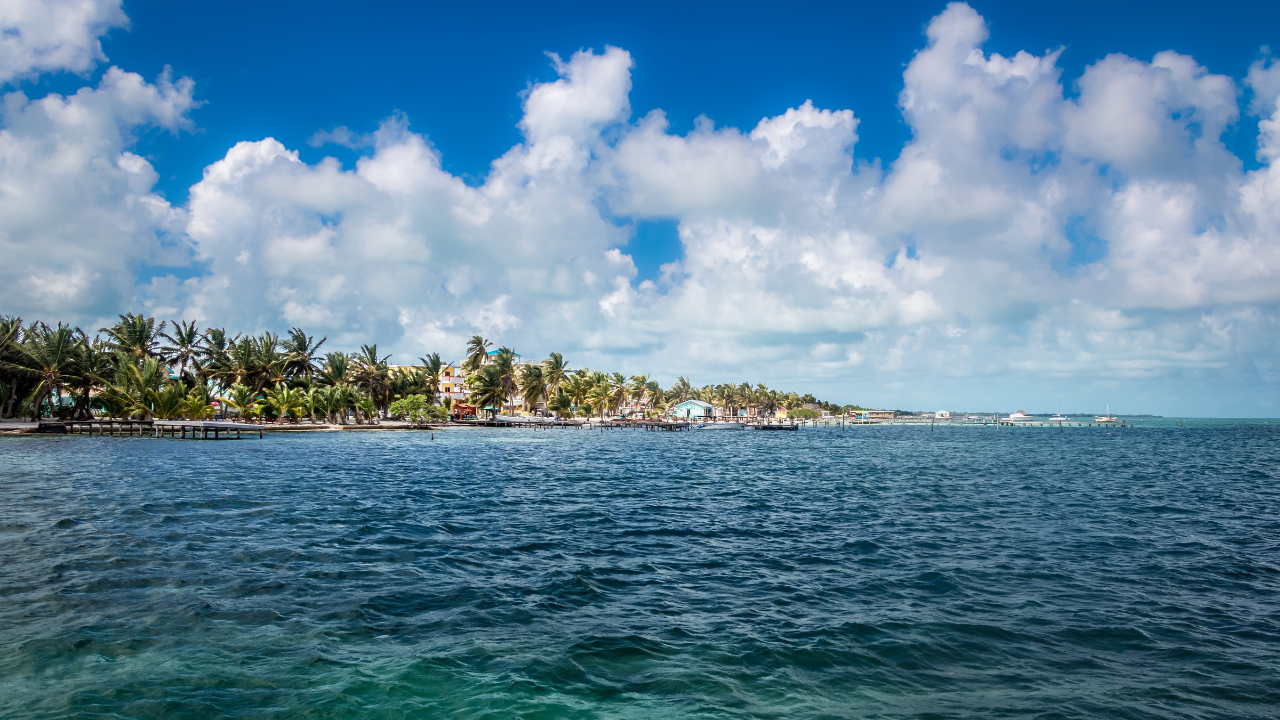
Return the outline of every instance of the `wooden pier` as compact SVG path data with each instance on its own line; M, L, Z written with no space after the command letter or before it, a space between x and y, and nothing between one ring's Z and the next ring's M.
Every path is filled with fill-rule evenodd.
M242 431L251 433L256 432L259 438L262 438L263 426L222 421L153 421L153 437L162 437L186 439L190 430L190 439L232 439L231 434L235 432L235 439L240 439Z
M73 434L107 436L131 436L161 438L196 439L224 439L241 438L243 433L255 433L262 438L263 426L221 421L120 420L109 419L94 419L90 420L41 421L34 432L45 434Z

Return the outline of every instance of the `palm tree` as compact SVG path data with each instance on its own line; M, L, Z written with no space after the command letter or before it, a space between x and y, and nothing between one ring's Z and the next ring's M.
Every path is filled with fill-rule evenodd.
M126 315L119 315L120 321L110 328L101 328L100 332L106 333L108 337L108 347L113 350L123 352L134 357L135 361L140 363L144 357L155 357L159 355L160 338L167 323L162 321L157 328L154 319L130 313Z
M95 394L100 389L104 387L108 378L112 375L115 365L115 354L107 350L105 342L97 338L90 340L85 336L81 342L81 355L79 373L68 383L67 390L76 398L73 413L74 418L85 418L92 417L92 405L102 406Z
M325 360L318 373L318 382L325 385L334 386L347 382L351 379L351 365L349 357L343 353L331 352L326 355Z
M53 330L43 323L37 323L28 331L26 340L21 347L21 355L16 364L16 369L34 380L34 387L31 391L30 396L33 421L40 418L42 404L56 394L60 397L61 391L77 378L84 355L84 337L80 331L60 323Z
M290 358L281 349L281 343L278 335L266 331L255 343L255 363L254 368L256 375L255 388L261 391L268 386L288 381L287 365Z
M175 419L185 414L187 407L187 394L183 385L178 382L169 382L163 386L161 390L148 393L150 404L150 413L153 417L164 420Z
M289 338L281 343L286 356L285 368L291 377L304 379L310 381L313 374L318 370L316 366L318 349L326 342L327 337L323 337L319 342L313 342L313 337L307 335L301 328L293 327L290 332Z
M7 418L12 416L13 407L17 399L21 383L23 379L19 361L22 355L20 343L23 330L22 318L10 316L0 316L0 379L6 380L8 384L0 387L0 404L4 405L0 413L0 418Z
M303 401L302 406L309 414L312 425L316 424L316 410L324 408L324 399L323 392L319 387L312 386L307 388L303 391Z
M231 350L239 340L238 336L229 338L223 328L211 328L205 332L198 351L197 365L199 369L198 374L217 383L220 388L227 388L236 383L231 356Z
M176 416L185 397L185 387L179 382L168 382L168 370L155 357L145 357L140 364L136 362L134 356L123 351L116 351L115 356L115 366L100 396L106 402L123 417L139 417L145 421L158 413L164 413L170 417ZM176 400L171 394L162 399L161 394L166 385L180 389L179 396Z
M623 374L614 372L610 377L608 382L610 403L611 407L616 414L621 414L621 409L626 403L628 392L627 378Z
M581 405L585 402L590 389L590 384L585 380L583 376L575 374L570 376L567 380L563 381L559 389L568 399L572 407L576 407Z
M493 366L497 368L499 378L504 395L504 405L509 403L518 389L519 381L515 364L515 353L511 348L503 347L493 356Z
M472 390L471 399L479 409L483 410L487 407L495 408L494 413L500 412L507 395L501 372L497 364L484 366L469 375L467 381Z
M542 366L536 365L528 365L520 370L519 385L519 390L523 398L526 409L535 410L539 399L548 394L548 383Z
M573 403L566 391L562 386L554 394L549 397L547 404L547 410L561 416L570 414L573 407Z
M424 390L431 403L435 404L436 396L439 392L441 374L444 368L444 364L439 353L432 353L424 357L419 358L423 364L426 377L425 379Z
M177 364L179 369L177 375L181 377L186 374L188 365L193 363L200 353L200 347L203 336L199 331L195 322L173 321L174 332L170 334L163 332L163 324L159 336L169 341L170 344L160 348L160 356L163 361L169 364Z
M482 366L487 356L487 349L491 343L480 335L474 335L468 343L467 348L467 359L464 364L464 367L468 373L474 372Z
M384 408L389 403L390 379L390 372L388 364L389 355L379 358L376 344L374 345L363 345L355 357L354 383L372 400L376 409ZM357 403L357 407L363 410L363 406Z
M542 364L543 368L543 373L546 380L546 384L549 395L554 395L569 374L569 368L562 355L563 354L553 352L549 356Z
M694 390L688 378L684 376L678 376L676 383L672 386L672 390L675 394L675 399L677 403L687 401L691 397Z
M611 404L613 394L613 390L607 381L593 384L590 390L588 397L592 406L600 411L602 421Z
M199 384L187 392L183 409L183 415L192 420L203 420L211 418L214 414L212 406L211 389L205 384Z
M649 376L647 373L646 375L633 375L630 379L630 384L627 389L627 394L638 404L643 403L648 393Z
M275 410L277 414L276 424L283 424L286 414L293 414L296 422L296 412L303 404L303 395L300 390L292 389L284 382L279 382L274 389L266 392L267 404Z
M255 395L250 388L242 384L236 384L231 386L227 394L220 398L224 405L235 410L237 414L240 418L244 418L248 410L255 404L256 399Z

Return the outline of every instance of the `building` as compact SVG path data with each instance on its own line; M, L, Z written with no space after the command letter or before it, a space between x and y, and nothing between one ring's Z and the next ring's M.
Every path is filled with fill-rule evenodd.
M950 419L951 415L950 411L937 411L935 414L935 418L942 419Z
M673 417L686 419L693 418L704 418L711 417L714 412L715 408L708 403L697 400L686 400L671 408L670 413Z
M447 397L455 402L464 400L471 394L465 383L465 378L461 369L457 363L449 363L446 367L442 368L439 380L439 400Z

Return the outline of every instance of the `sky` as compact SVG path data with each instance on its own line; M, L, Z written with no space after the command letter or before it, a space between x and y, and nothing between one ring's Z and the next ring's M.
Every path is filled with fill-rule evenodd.
M301 326L339 350L373 342L405 364L430 351L455 359L477 332L530 358L562 351L573 365L706 383L748 381L866 406L923 409L1100 412L1277 417L1280 283L1280 72L1269 46L1280 48L1280 10L1275 3L792 3L504 4L170 3L103 0L0 1L0 313L96 328L129 311L255 333Z

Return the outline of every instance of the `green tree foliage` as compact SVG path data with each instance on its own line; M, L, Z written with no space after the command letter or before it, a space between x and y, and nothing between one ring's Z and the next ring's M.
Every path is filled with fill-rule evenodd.
M444 422L447 418L447 411L442 407L435 405L432 398L424 395L412 395L395 401L389 407L389 415L403 417L411 423L418 425L422 425L432 422Z
M284 338L273 333L231 334L221 328L200 329L195 322L176 320L171 324L130 312L92 337L69 325L24 324L21 318L0 316L0 417L85 417L92 413L116 417L209 417L218 403L234 416L247 419L267 413L280 422L308 415L311 421L373 423L395 403L417 395L433 407L446 364L437 353L425 354L417 367L392 367L375 345L364 345L355 353L331 352L319 355L328 338L317 339L295 326ZM462 370L472 394L468 401L494 413L518 403L531 410L541 407L562 416L618 413L637 409L649 416L688 399L704 400L731 414L769 414L811 403L838 413L849 407L745 382L696 387L683 375L667 390L649 376L570 369L562 354L554 353L540 363L522 363L509 346L490 354L491 341L477 334L468 343Z

